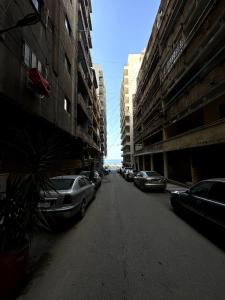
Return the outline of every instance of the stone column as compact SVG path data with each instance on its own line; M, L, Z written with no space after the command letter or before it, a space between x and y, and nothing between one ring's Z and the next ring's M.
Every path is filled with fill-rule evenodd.
M154 156L155 155L151 154L151 170L154 170Z
M143 164L143 170L146 170L145 160L145 156L143 154L142 158Z
M190 165L191 171L192 183L195 183L201 180L201 174L198 166L196 165L195 160L196 160L198 159L194 156L198 154L195 154L194 150L192 150L191 153L191 167Z
M163 155L164 169L164 175L167 179L168 177L168 157L167 152L164 152Z
M140 169L139 156L137 156L136 159L136 169L139 170Z

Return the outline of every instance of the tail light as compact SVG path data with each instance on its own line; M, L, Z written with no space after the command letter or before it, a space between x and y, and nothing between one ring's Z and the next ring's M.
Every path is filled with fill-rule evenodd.
M72 203L72 199L70 195L65 195L63 202L63 204L71 204Z

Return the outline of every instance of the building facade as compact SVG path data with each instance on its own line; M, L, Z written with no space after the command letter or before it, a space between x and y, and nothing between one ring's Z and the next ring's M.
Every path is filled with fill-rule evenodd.
M123 76L123 80L121 85L120 106L120 111L121 133L121 139L123 162L123 166L134 166L134 154L133 131L133 99L136 92L136 88L137 84L136 83L137 77L143 58L144 54L142 53L140 54L130 54L128 57L128 64L124 68Z
M100 131L101 151L101 164L103 167L104 161L104 157L108 156L107 155L107 128L106 109L106 91L104 81L104 75L102 67L100 65L94 64L94 68L96 75L98 88L97 89L97 95L98 101L100 105Z
M83 146L84 164L86 168L89 168L91 163L94 163L95 167L98 169L101 158L101 150L100 127L100 103L96 92L98 85L96 74L93 65L90 50L92 47L91 33L92 25L90 16L92 12L91 0L79 1L78 22L78 30L79 34L78 39L78 72L77 91L78 95L77 116L77 130L76 135L80 140Z
M18 128L30 131L31 135L41 131L46 137L53 132L58 133L62 142L71 146L70 160L65 163L70 170L82 168L86 157L91 158L99 156L100 144L93 133L99 125L93 122L93 111L97 101L95 90L97 86L95 74L92 68L92 63L90 55L91 37L90 33L92 29L90 16L92 11L90 0L73 0L69 1L65 0L22 0L18 2L2 0L0 4L1 21L0 25L1 29L10 27L29 14L34 13L40 17L40 22L31 26L18 27L0 35L0 89L1 107L0 112L1 118L1 132L3 136L7 129Z
M223 0L189 1L166 0L161 2L139 75L137 92L134 101L136 108L134 116L134 143L139 146L135 152L135 160L137 169L155 169L169 178L183 182L195 182L205 178L225 176L225 161L223 155L225 148L225 81L224 73L225 69L225 8Z

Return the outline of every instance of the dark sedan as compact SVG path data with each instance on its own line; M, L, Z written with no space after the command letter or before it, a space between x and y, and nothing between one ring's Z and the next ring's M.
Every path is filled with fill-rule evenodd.
M219 178L217 179L210 179L202 181L196 184L189 189L181 192L177 191L171 193L171 199L170 197L171 204L175 209L184 208L192 211L211 221L212 221L220 225L225 226L225 178Z
M167 179L155 171L139 171L141 172L137 173L133 180L135 185L139 187L140 189L145 190L149 190L153 191L154 190L158 190L165 191L167 183Z

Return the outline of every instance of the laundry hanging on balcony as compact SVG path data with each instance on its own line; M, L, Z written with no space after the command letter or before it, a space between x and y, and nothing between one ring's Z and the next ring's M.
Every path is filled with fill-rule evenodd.
M50 93L50 85L49 83L42 75L38 70L37 68L33 68L29 70L28 71L28 77L31 82L32 86L32 87L38 94L43 95L47 97L49 97Z

